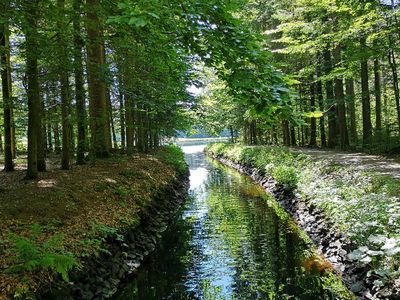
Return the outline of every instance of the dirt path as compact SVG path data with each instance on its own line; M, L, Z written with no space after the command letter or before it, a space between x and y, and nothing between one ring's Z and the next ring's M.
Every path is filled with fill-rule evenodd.
M325 159L330 160L337 163L345 165L350 165L354 166L358 170L371 171L385 175L391 176L397 179L400 179L400 161L392 158L386 158L381 156L375 155L371 155L363 153L340 152L329 150L325 150L302 148L291 148L290 150L294 152L307 154L316 159Z

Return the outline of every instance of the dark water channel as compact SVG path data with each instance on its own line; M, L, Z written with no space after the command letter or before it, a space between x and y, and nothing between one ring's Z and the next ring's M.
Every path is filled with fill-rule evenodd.
M165 234L157 249L143 265L137 276L131 279L118 294L115 299L338 299L327 282L333 279L322 278L312 272L307 272L304 268L304 260L310 252L310 243L283 210L257 185L248 178L205 157L202 151L204 146L184 146L187 161L190 165L191 177L190 198L170 228ZM334 279L332 285L337 285Z

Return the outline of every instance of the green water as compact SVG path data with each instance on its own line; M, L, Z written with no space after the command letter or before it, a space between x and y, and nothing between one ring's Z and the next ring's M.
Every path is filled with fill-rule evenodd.
M339 280L332 275L322 277L315 272L304 270L304 261L313 253L311 244L286 213L257 185L248 178L205 157L202 152L203 146L188 146L184 148L191 172L190 198L160 242L158 247L145 262L137 275L122 286L115 299L306 299L351 299Z

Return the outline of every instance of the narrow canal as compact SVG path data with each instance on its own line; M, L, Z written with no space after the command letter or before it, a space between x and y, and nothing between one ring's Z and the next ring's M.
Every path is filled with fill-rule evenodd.
M115 299L277 299L349 299L339 280L332 276L320 276L318 270L309 270L307 259L312 255L311 244L286 213L278 206L274 200L248 178L205 157L202 151L205 146L184 146L184 150L190 169L190 198L164 236L158 247L145 262L137 275L129 281Z

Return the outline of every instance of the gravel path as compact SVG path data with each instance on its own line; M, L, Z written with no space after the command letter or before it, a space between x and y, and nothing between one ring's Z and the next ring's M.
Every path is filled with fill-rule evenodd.
M350 165L354 166L357 170L372 171L384 175L391 176L397 179L400 179L400 161L393 158L388 158L376 155L371 155L363 153L339 152L331 150L324 150L304 148L291 148L290 150L294 152L307 154L316 159L327 159L340 164L346 165Z

